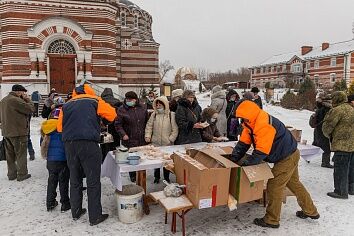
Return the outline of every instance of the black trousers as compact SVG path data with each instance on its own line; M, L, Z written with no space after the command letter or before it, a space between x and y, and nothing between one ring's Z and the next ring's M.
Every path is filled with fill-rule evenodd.
M82 201L83 197L82 190L82 186L83 176L86 175L88 202L89 221L92 223L96 221L102 214L101 197L101 181L100 183L101 167L102 153L97 142L85 140L80 140L78 141L73 141L65 142L65 151L67 156L67 160L70 171L70 197L71 209L73 218L77 217L80 213L82 208Z
M34 111L33 116L35 117L39 117L39 103L34 103L35 110Z
M168 181L168 182L170 181L169 177L170 175L170 171L165 168L163 168L163 172L164 180ZM160 179L160 168L158 168L154 170L154 176L156 179Z
M335 152L334 155L333 159L334 165L334 188L335 188L334 192L342 196L348 196L348 191L353 192L354 192L354 152L350 153L344 152Z
M69 199L69 182L70 174L67 162L53 161L47 161L47 168L49 173L47 189L47 207L53 206L56 200L57 192L56 190L59 183L59 190L61 199L60 200L61 204L68 204L70 200Z

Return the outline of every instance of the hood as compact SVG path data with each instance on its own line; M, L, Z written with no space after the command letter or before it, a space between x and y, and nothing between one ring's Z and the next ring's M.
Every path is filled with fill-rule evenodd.
M333 107L335 107L347 102L348 101L347 96L343 91L337 91L332 94L332 103Z
M198 103L199 102L195 99L193 103L191 104L186 98L183 98L179 99L177 103L182 106L186 107L187 108L193 108L197 107Z
M169 101L168 101L167 97L163 96L161 96L157 98L153 101L153 108L156 112L156 105L157 101L161 101L164 104L165 108L165 113L169 113L170 111L169 105Z
M226 92L221 90L222 91L218 91L212 94L211 99L219 98L222 99L226 99Z
M111 88L105 88L101 95L102 98L107 97L114 97L113 92Z
M218 112L215 109L211 108L205 108L202 113L202 117L204 121L205 120L209 122L210 122L211 119L214 114Z
M52 133L53 132L57 129L57 125L58 121L57 119L51 119L44 121L41 126L42 132L47 135L48 134Z
M245 100L246 101L241 101L237 106L236 113L236 117L238 118L247 119L252 128L253 128L259 114L260 114L261 110L257 104L251 101Z
M96 96L95 91L91 88L89 84L83 84L85 85L81 85L75 88L73 91L72 97L74 98L79 95L84 94L90 95L92 96Z
M217 92L222 91L222 87L218 85L216 87L215 85L212 89L212 94L217 93Z

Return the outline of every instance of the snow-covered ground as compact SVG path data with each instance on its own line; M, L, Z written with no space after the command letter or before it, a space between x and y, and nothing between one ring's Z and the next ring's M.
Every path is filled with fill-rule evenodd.
M157 205L151 206L151 214L145 217L138 223L131 225L122 224L118 220L114 189L108 179L102 179L102 199L103 211L110 214L110 218L99 226L89 227L87 213L77 222L72 221L70 212L60 214L60 206L52 212L48 213L45 205L47 178L46 162L39 157L39 129L42 119L34 118L31 125L32 131L32 139L37 155L36 161L28 162L29 171L32 175L31 179L21 182L7 180L6 172L7 172L6 162L0 162L0 235L140 235L170 235L170 225L164 225L164 211ZM294 214L299 208L295 198L291 196L283 207L279 229L265 229L252 224L254 218L263 216L265 209L260 205L255 203L243 204L234 212L229 212L228 207L221 207L214 209L192 210L187 216L187 235L320 235L354 235L353 211L354 207L354 197L350 197L349 200L338 200L327 197L326 193L333 190L333 170L320 168L320 156L309 164L302 160L300 162L300 177L312 196L321 216L318 221L298 219ZM266 105L264 109L287 124L303 130L303 137L312 143L312 131L308 126L308 121L311 111L293 111ZM152 191L163 189L163 185L154 185L151 171L148 178L148 189ZM211 98L203 98L199 95L199 100L203 107L207 106ZM87 207L86 193L84 193L84 207ZM180 226L178 222L177 235L180 235Z

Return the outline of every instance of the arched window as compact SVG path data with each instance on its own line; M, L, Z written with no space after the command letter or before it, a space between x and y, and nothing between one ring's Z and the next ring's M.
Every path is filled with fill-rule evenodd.
M121 12L120 17L121 21L121 25L125 27L127 26L127 17L125 12Z
M135 28L139 28L139 16L137 13L134 17L134 26Z
M49 45L48 49L48 53L57 54L75 54L75 49L73 45L69 42L65 40L61 39L59 39L54 41Z

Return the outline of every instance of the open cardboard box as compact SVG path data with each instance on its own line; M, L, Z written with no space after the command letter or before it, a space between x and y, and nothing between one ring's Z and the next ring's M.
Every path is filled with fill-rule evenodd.
M196 150L192 149L187 151L187 155L175 153L171 156L174 162L175 168L174 168L178 183L186 185L186 194L187 196L196 208L200 209L220 206L228 204L229 192L229 188L231 168L239 167L236 164L216 153L212 150L208 149Z
M250 166L244 166L231 169L230 190L230 194L235 197L239 204L261 199L263 198L263 193L265 182L269 179L274 178L274 177L268 164L266 163Z

